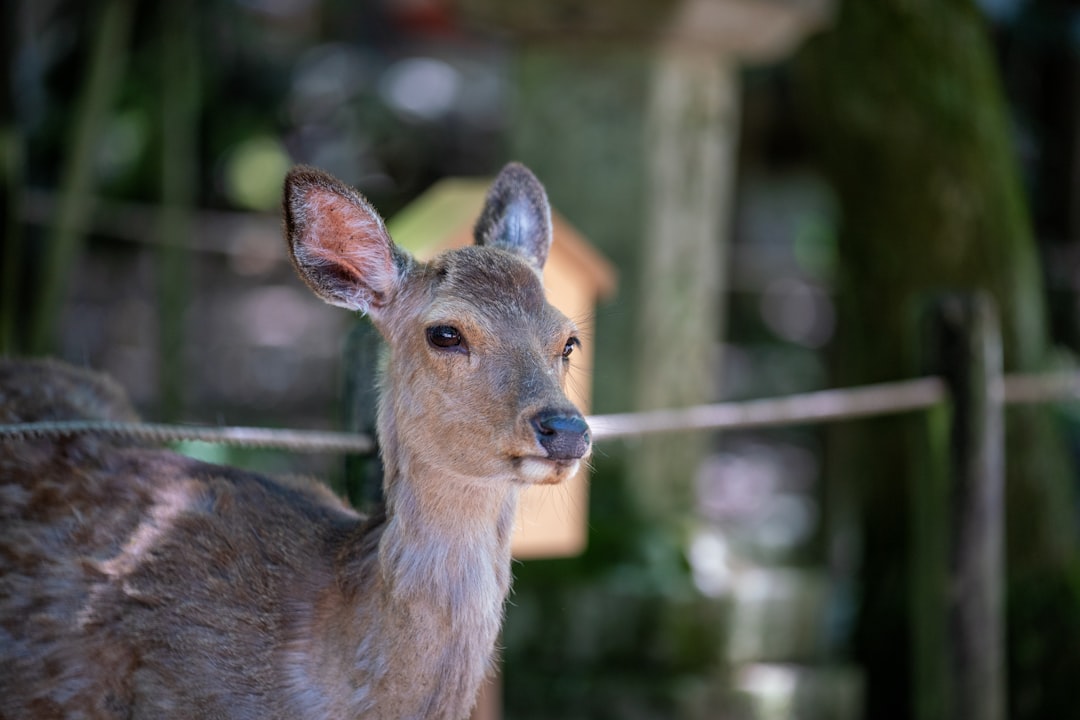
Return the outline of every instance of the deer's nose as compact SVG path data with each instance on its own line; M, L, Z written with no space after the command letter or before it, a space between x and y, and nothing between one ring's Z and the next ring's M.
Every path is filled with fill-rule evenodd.
M548 454L548 458L554 460L574 460L582 458L589 450L591 442L589 427L580 413L557 410L544 410L534 416L531 422L538 441Z

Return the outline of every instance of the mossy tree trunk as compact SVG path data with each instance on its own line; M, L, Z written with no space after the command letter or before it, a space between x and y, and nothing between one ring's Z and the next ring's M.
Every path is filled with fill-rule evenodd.
M941 290L986 289L1000 308L1006 371L1037 371L1046 367L1050 348L1042 284L1032 232L1009 135L1007 117L984 21L971 0L849 0L840 7L835 28L812 43L801 58L801 81L817 147L842 204L840 303L841 330L835 364L837 384L843 385L891 380L910 375L916 368L915 317L922 299ZM1044 410L1011 410L1007 416L1007 547L1010 717L1060 717L1072 712L1068 699L1070 678L1080 675L1080 653L1074 647L1080 611L1070 467L1050 415ZM861 558L857 571L862 588L853 650L868 672L868 718L912 718L912 628L909 549L921 518L910 514L912 475L916 470L908 421L895 420L845 427L836 435L832 492L857 497Z

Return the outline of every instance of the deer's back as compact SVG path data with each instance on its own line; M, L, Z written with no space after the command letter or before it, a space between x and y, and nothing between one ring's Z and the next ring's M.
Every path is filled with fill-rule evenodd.
M282 482L156 450L120 446L91 436L71 439L0 442L0 668L0 716L7 718L64 716L117 717L221 716L264 717L291 714L272 700L283 682L276 664L300 607L334 584L331 566L334 548L345 535L362 531L360 518L316 485ZM101 410L108 417L129 412L123 402L94 404L105 397L89 375L78 393L50 397L52 389L25 386L26 375L1 366L0 375L0 421L92 415ZM78 407L80 392L94 410Z

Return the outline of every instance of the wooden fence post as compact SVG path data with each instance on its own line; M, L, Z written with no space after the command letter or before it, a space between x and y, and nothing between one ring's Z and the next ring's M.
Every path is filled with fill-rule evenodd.
M924 482L917 483L923 498L916 500L916 508L927 509L935 500L945 507L930 511L942 521L939 525L932 518L926 530L943 529L944 552L937 555L944 567L933 568L924 558L916 558L916 567L929 568L914 584L918 591L915 613L917 623L914 677L923 685L917 688L919 715L967 720L1004 720L1005 714L1004 632L1003 627L1004 440L1002 402L1002 350L997 313L989 295L947 295L936 305L931 326L931 371L945 379L951 401L945 468L945 487L935 491ZM926 686L926 664L944 669L945 677ZM942 638L930 638L922 623L945 630ZM942 692L945 697L927 701L927 692ZM915 538L916 553L920 550L920 538ZM944 647L944 657L932 657ZM933 546L922 542L922 550Z

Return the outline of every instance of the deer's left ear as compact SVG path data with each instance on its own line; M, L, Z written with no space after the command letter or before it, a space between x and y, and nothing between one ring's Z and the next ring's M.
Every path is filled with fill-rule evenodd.
M537 178L524 166L518 163L509 163L498 175L489 191L480 217L475 227L474 234L476 244L497 247L513 252L528 261L538 272L542 272L552 241L552 228L549 205L545 190Z

